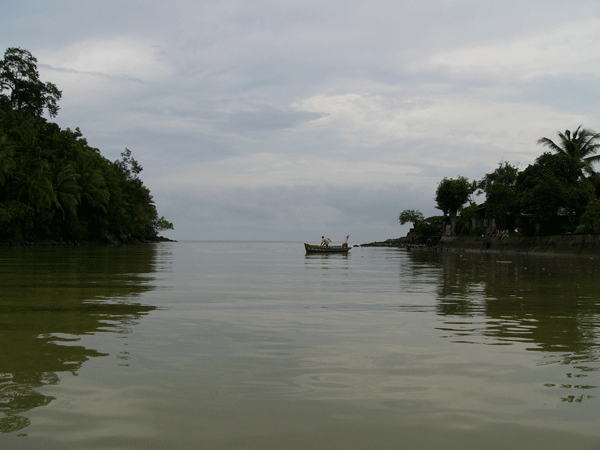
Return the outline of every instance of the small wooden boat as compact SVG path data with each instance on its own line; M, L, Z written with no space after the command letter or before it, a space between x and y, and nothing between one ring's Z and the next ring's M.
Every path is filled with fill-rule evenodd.
M305 243L306 254L329 253L338 253L347 254L351 248L346 244L339 246L327 246L313 245Z

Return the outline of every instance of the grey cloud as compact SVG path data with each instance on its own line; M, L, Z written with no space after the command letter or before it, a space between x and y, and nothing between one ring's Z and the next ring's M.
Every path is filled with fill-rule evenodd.
M286 111L266 105L261 105L256 110L250 111L235 111L229 114L223 114L219 115L219 125L221 129L232 131L247 131L260 132L272 130L293 128L310 121L318 119L325 116L324 114L314 113L306 111Z
M518 96L515 96L515 100L523 101L524 99L535 102L539 104L544 104L554 108L559 107L565 111L572 111L576 113L585 111L588 114L593 114L598 109L596 103L588 101L592 98L600 98L600 77L590 73L587 74L583 73L575 76L562 76L540 77L521 86ZM592 129L593 127L600 128L600 124L583 125ZM578 124L565 124L565 126L578 126Z
M96 77L104 78L112 80L124 81L129 82L140 83L144 82L140 78L136 78L125 75L114 75L106 74L99 72L85 71L81 71L73 69L57 67L54 67L48 64L37 64L39 68L44 68L51 71L62 72L67 73L88 75Z
M599 130L600 117L596 103L599 87L593 57L559 77L535 68L518 73L537 74L534 80L498 70L455 70L431 62L434 56L489 46L518 48L519 39L572 28L574 43L585 22L600 19L597 1L572 2L541 0L483 2L476 0L371 1L367 2L292 0L284 2L192 1L147 1L141 9L134 2L65 0L57 3L24 0L4 3L0 17L0 44L23 47L36 54L60 54L68 62L68 50L80 43L92 43L140 41L157 50L156 67L165 71L146 78L141 70L133 77L121 76L117 66L110 76L97 69L78 72L39 59L40 67L80 76L79 93L94 88L96 103L88 98L69 99L69 86L59 86L64 98L57 121L62 127L80 127L89 142L111 160L128 146L144 168L143 176L155 198L159 211L176 224L175 238L233 239L308 239L321 233L358 235L357 239L386 238L401 232L396 217L403 208L420 209L426 215L437 214L432 202L437 183L445 176L479 179L503 160L525 165L540 153L535 139L578 124ZM237 173L215 163L231 181L250 180L251 185L235 190L222 188L224 179L200 193L193 176L174 194L159 178L176 175L178 168L226 159L234 164L238 155L245 161L267 162L271 154L278 164L255 172L280 181L297 161L328 161L337 185L324 172L323 179L287 187L268 185L256 189L251 167ZM387 170L385 184L369 173L362 182L357 166L372 162L376 167L408 166L416 169L393 180ZM338 101L338 97L355 97L366 101ZM315 100L314 107L297 107Z

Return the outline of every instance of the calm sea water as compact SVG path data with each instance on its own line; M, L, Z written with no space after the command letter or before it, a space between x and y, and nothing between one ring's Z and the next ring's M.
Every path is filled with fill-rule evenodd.
M140 246L85 248L20 248L0 250L0 448L5 449L439 449L600 449L600 258L418 252L380 248L354 248L349 255L305 255L301 243L182 242Z

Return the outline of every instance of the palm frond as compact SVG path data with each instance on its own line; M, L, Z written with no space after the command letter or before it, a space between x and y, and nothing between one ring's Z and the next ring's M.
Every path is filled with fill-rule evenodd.
M578 159L584 163L583 169L587 174L591 174L595 173L593 169L592 163L600 161L600 155L593 156L600 148L600 134L592 130L583 128L580 124L574 132L567 129L563 132L558 132L559 142L558 144L548 138L542 138L537 141L538 144L549 147L554 152L571 156Z
M563 151L564 150L560 147L550 139L545 137L541 138L537 141L538 146L539 145L540 145L548 147L558 153L562 153Z

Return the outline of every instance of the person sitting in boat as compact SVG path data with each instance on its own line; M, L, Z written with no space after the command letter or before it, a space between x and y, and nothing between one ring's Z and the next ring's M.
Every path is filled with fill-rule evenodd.
M323 247L328 247L331 242L332 241L328 238L324 236L322 236L322 240L321 245Z

